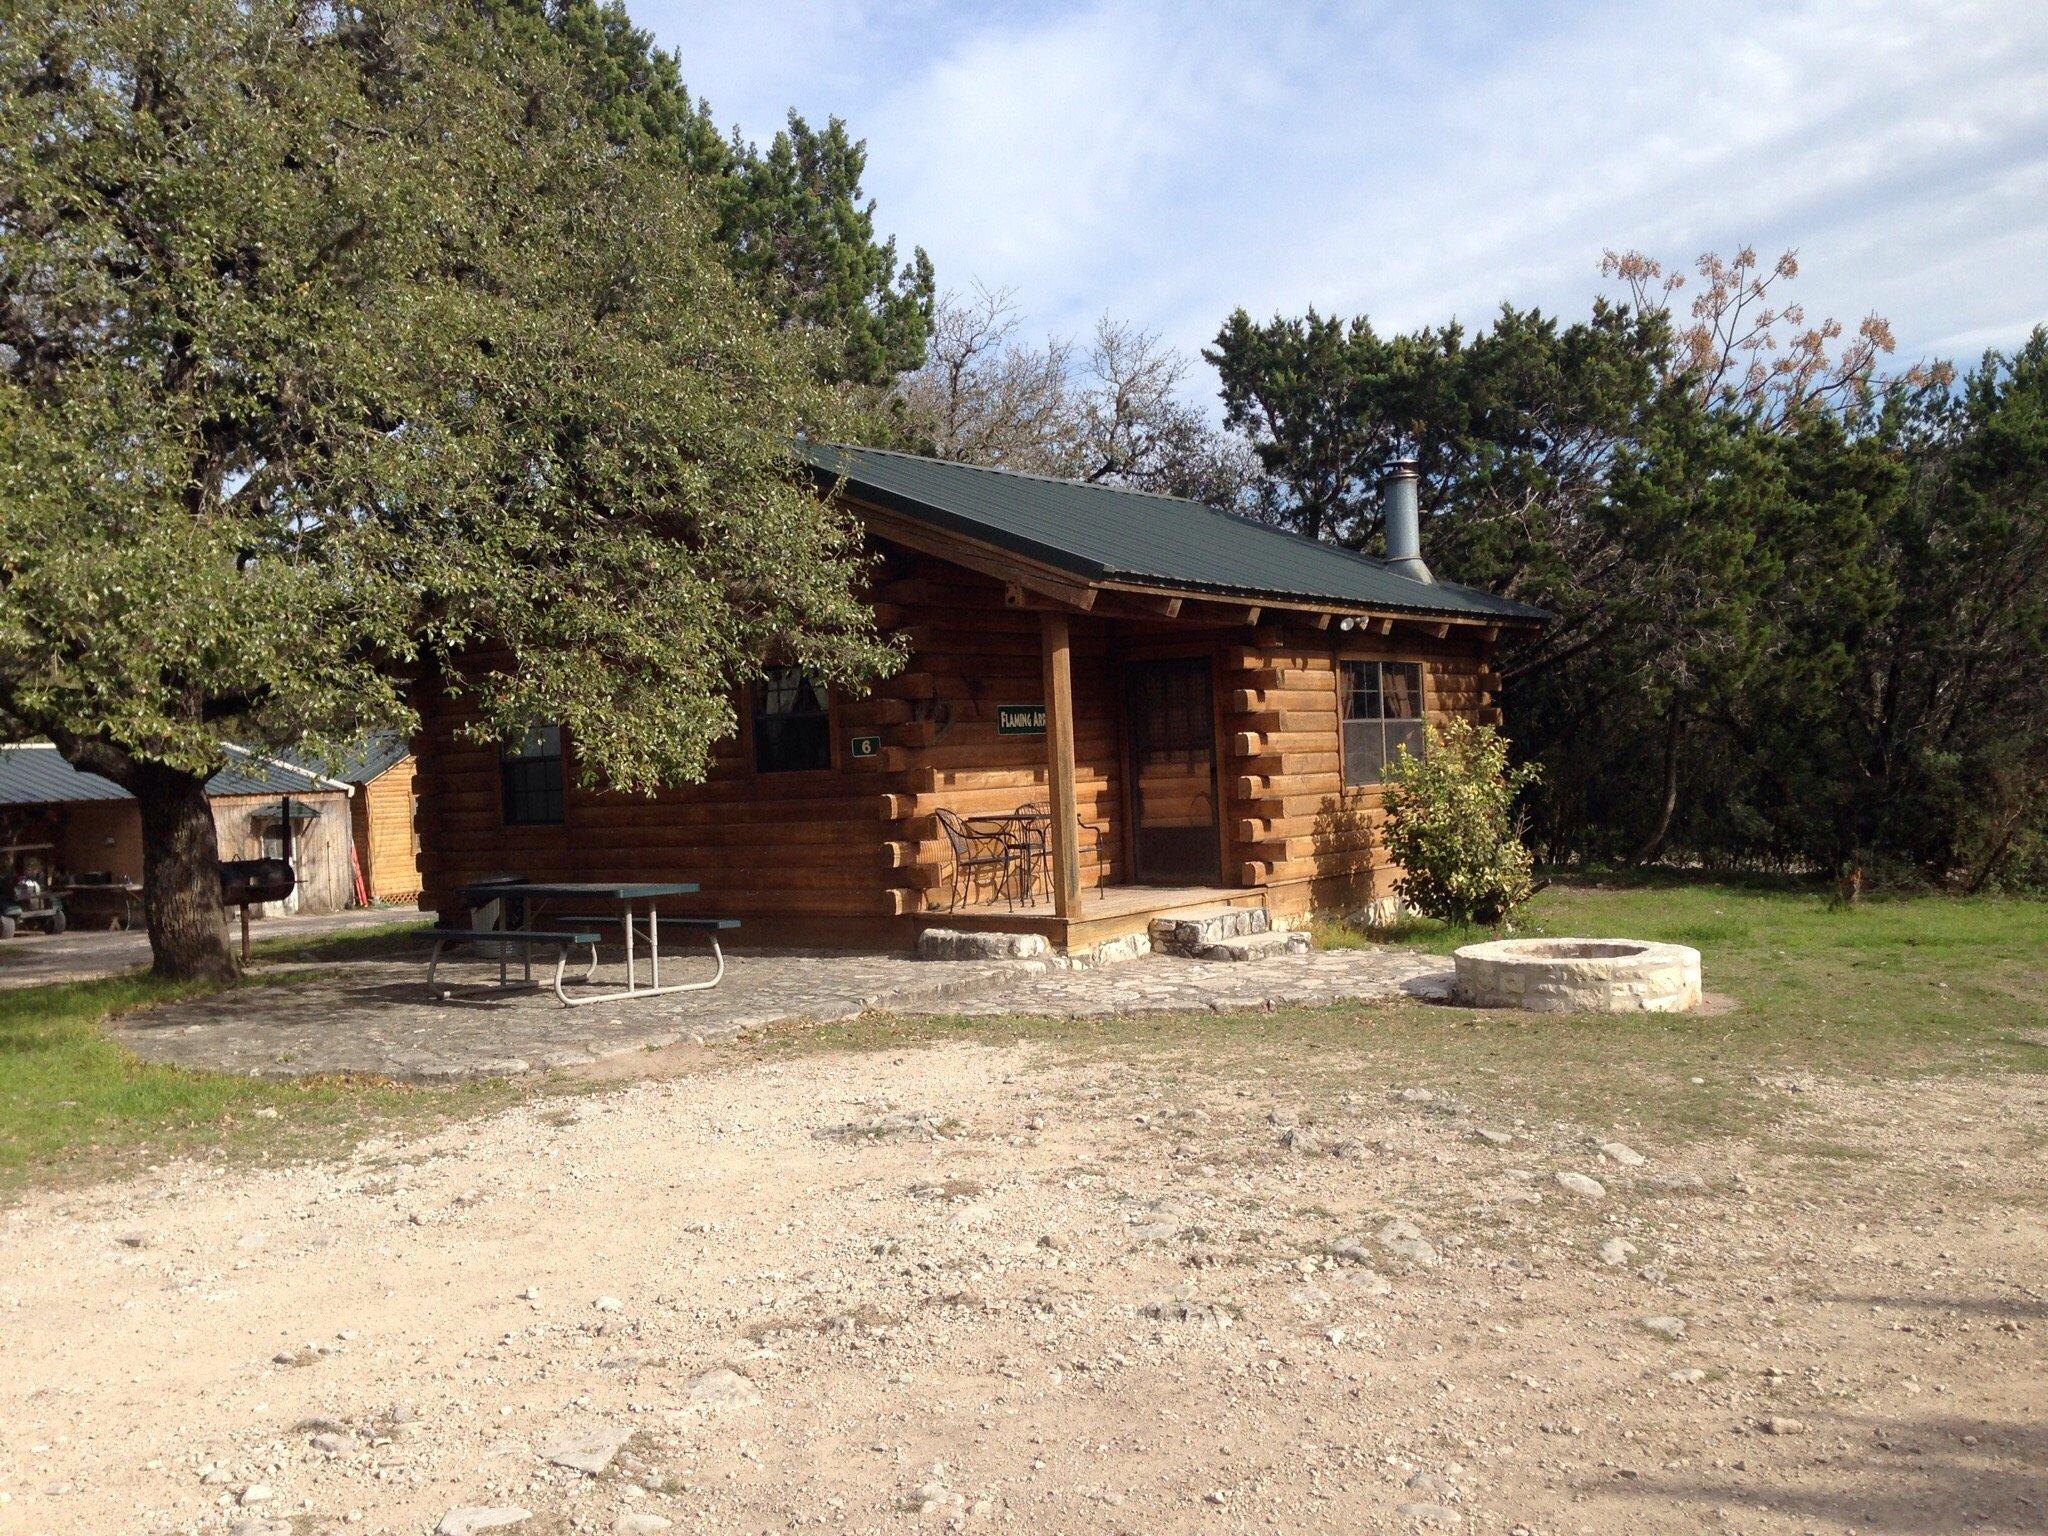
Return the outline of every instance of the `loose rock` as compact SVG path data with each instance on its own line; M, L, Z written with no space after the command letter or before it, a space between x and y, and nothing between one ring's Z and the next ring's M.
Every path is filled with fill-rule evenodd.
M1462 1517L1458 1512L1442 1505L1414 1502L1398 1505L1397 1513L1415 1522L1423 1528L1447 1530L1455 1528L1461 1524Z
M1682 1337L1685 1331L1686 1325L1684 1319L1671 1315L1654 1315L1641 1318L1639 1325L1643 1330L1665 1339L1675 1341Z
M632 1436L632 1430L614 1426L598 1425L559 1431L537 1447L538 1454L551 1464L595 1476L604 1471L613 1458Z
M702 1373L691 1381L687 1396L688 1409L709 1413L738 1410L760 1404L763 1400L762 1395L746 1377L728 1367L718 1367Z
M491 1507L459 1507L448 1511L436 1527L437 1536L477 1536L481 1533L512 1528L531 1518L531 1512L521 1507L508 1505Z
M1605 1186L1597 1180L1587 1175L1573 1171L1559 1172L1555 1177L1556 1184L1571 1193L1585 1199L1596 1200L1603 1198L1606 1192Z

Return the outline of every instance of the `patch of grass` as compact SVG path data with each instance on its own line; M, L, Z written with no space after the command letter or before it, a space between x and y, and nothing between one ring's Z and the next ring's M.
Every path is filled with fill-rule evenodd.
M297 1154L330 1148L406 1116L458 1113L508 1100L516 1090L499 1082L419 1089L373 1079L322 1077L276 1081L183 1069L144 1061L128 1052L101 1028L114 1014L219 991L216 985L168 982L140 972L109 978L0 991L0 1195L35 1181L95 1176L155 1158L212 1146L252 1152ZM268 941L259 953L267 960L315 963L370 953L408 941L397 925L310 938ZM258 973L236 985L265 986L272 980ZM303 978L305 970L277 972L276 979Z
M258 939L252 946L255 962L303 962L336 961L389 956L414 952L420 948L420 936L434 926L430 920L407 916L383 924L367 925L321 934Z
M1626 937L1690 945L1701 950L1706 990L1734 1001L1734 1013L1694 1015L1679 1025L1688 1035L1724 1043L1766 1063L1938 1069L1971 1058L2040 1069L2048 1059L2048 902L2001 897L1877 897L1848 909L1834 908L1818 888L1786 881L1676 881L1668 876L1653 881L1552 885L1519 916L1516 933L1529 937ZM1390 930L1319 929L1318 940L1334 947L1387 941L1441 955L1490 935L1417 919Z
M1470 1099L1488 1115L1515 1114L1601 1126L1648 1124L1667 1137L1745 1133L1789 1114L1798 1101L1782 1084L1805 1073L1851 1079L2048 1069L2048 903L2000 898L1876 898L1848 911L1831 908L1820 891L1779 881L1667 881L1550 886L1523 912L1517 930L1526 935L1627 937L1693 944L1702 950L1706 987L1733 1005L1690 1015L1556 1016L1404 1003L1210 1015L1159 1015L1073 1020L1016 1018L864 1018L769 1041L768 1049L878 1049L931 1040L1044 1043L1083 1057L1140 1057L1165 1074L1284 1072L1290 1090L1380 1093L1390 1084L1419 1084ZM1391 931L1318 930L1325 948L1388 942L1440 954L1483 935L1416 920Z

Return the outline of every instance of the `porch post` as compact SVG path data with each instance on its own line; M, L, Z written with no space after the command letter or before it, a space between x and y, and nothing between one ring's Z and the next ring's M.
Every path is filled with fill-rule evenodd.
M1049 804L1051 812L1051 882L1055 915L1066 920L1076 915L1079 904L1079 853L1069 623L1066 613L1041 610Z

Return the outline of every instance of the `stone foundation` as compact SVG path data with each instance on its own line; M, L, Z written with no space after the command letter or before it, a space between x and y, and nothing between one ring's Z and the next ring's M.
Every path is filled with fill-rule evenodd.
M918 951L920 959L946 961L982 961L1004 959L1049 958L1052 946L1038 934L929 928L919 934Z
M1623 940L1531 939L1498 941L1464 947L1455 952L1455 1000L1468 1005L1550 1012L1680 1012L1697 1007L1702 995L1699 951L1682 946Z

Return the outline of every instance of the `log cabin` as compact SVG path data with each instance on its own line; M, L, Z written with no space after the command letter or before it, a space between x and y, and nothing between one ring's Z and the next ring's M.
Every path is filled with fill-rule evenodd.
M704 782L640 797L578 785L572 741L548 724L499 749L469 739L464 702L428 686L415 746L423 903L458 921L462 883L506 872L543 880L689 880L702 886L676 912L740 918L750 942L913 946L929 927L1038 934L1066 953L1099 951L1144 933L1154 918L1223 907L1264 907L1277 927L1318 911L1388 916L1396 879L1381 843L1383 769L1400 750L1421 751L1426 719L1500 720L1493 656L1502 636L1543 622L1541 610L1434 576L1420 555L1413 466L1396 465L1387 482L1389 558L1372 558L1176 498L847 446L803 445L821 490L857 515L875 559L870 596L879 629L902 638L906 665L860 697L846 696L791 668L772 668L737 701L738 732L720 748ZM1037 850L957 839L1027 812Z

